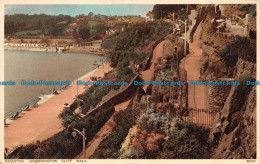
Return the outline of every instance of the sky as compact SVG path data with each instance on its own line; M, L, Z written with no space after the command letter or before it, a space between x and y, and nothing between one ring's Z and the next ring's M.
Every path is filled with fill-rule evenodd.
M68 4L66 5L62 4L59 4L55 5L5 5L5 14L11 15L14 14L30 14L28 15L38 14L57 15L61 14L66 15L77 16L75 15L83 14L87 15L89 12L93 12L94 14L111 15L138 15L145 16L145 14L149 11L153 9L153 4L103 4L99 5L91 4L76 5Z

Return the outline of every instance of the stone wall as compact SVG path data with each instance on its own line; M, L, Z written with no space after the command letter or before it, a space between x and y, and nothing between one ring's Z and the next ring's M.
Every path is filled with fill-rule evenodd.
M241 109L238 109L238 111L232 114L231 111L232 106L231 103L234 96L235 87L232 87L229 95L222 110L216 117L215 123L211 130L210 135L210 140L215 147L212 158L215 159L255 159L256 157L256 97L256 86L253 86L249 94L250 95L246 95L246 101ZM233 130L228 131L225 129L230 128L231 126ZM229 116L232 119L228 120Z
M107 96L103 99L102 100L97 106L86 113L87 114L82 117L85 117L90 114L93 113L98 112L96 111L102 110L105 106L106 108L112 106L113 106L117 104L121 103L126 100L133 95L139 86L138 85L134 85L134 81L141 81L141 80L139 76L140 75L136 75L131 81L128 86L123 87L123 88L116 92L114 92L115 94Z
M203 20L205 20L206 17L210 9L207 8L209 7L203 6L198 6L197 12L196 21L195 25L193 26L189 35L191 36L189 36L190 38L190 42L193 42L193 37L196 32L196 31Z
M235 112L232 105L232 100L236 97L235 93L236 87L232 86L227 97L225 97L225 102L223 107L216 116L214 124L210 132L209 138L214 148L212 152L213 155L212 158L220 159L218 158L226 159L228 158L233 159L237 158L238 159L245 158L247 159L252 158L256 158L256 86L253 86L248 94L244 93L245 100L244 105L239 109L235 109ZM234 74L236 79L244 72L248 72L254 80L256 73L256 64L248 61L245 61L239 58L236 65Z
M244 72L248 72L251 78L256 79L256 63L250 62L251 61L246 61L240 58L239 57L235 68L235 73L234 73L236 76L237 79L240 75L241 74Z
M209 111L221 111L224 105L229 93L231 89L232 85L207 85L207 98L208 96L207 102L207 106ZM218 80L215 80L213 81L232 82L236 80L232 78L219 78Z

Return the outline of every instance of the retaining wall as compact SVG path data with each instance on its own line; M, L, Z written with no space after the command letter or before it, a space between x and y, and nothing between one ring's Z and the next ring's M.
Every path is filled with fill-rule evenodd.
M207 85L207 106L209 111L218 111L222 110L222 109L227 98L231 89L232 85ZM231 82L233 82L236 80L233 78L220 78L216 80L213 81Z
M85 115L83 116L85 117L90 114L94 112L96 112L100 110L101 109L116 105L124 101L134 94L136 90L138 87L138 85L134 85L134 81L137 80L137 81L141 81L141 80L139 76L140 75L136 75L131 81L128 86L125 87L119 91L114 94L116 95L110 96L110 97L106 99L106 98L101 101L96 107L92 109Z

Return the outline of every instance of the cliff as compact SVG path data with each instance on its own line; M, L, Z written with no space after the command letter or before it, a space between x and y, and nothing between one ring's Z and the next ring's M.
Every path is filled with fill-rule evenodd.
M210 140L214 146L212 153L212 158L236 159L245 158L256 158L256 86L245 86L241 91L242 86L232 86L231 90L228 96L223 108L216 118L215 123L211 131L210 136ZM257 64L246 61L239 59L235 67L236 71L235 79L238 79L246 73L244 72L249 72L251 81L254 81L256 71L255 66Z

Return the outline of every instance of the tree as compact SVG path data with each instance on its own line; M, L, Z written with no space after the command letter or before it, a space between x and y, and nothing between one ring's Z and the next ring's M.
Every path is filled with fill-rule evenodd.
M17 31L15 31L15 26L13 21L8 21L6 22L5 23L4 28L5 32L4 30L5 35L11 34Z
M37 24L39 29L42 28L42 23L40 19Z
M90 36L90 30L85 26L80 26L78 33L80 38L82 38L84 40L88 39Z
M156 4L158 5L154 5L152 12L154 16L155 19L158 19L163 18L168 15L168 14L173 12L176 13L180 13L181 15L181 9L184 9L182 8L186 9L186 5L165 5L159 4L161 5Z
M26 26L26 23L24 22L18 22L15 24L15 28L16 30L14 31L23 31Z
M53 36L58 36L60 32L59 29L59 27L57 25L51 24L49 28L49 34Z
M89 12L88 16L90 19L93 15L93 12Z
M79 35L76 29L74 29L72 34L74 41L78 44L80 42Z
M147 18L150 20L152 20L154 16L152 12L153 11L148 11L146 14Z

